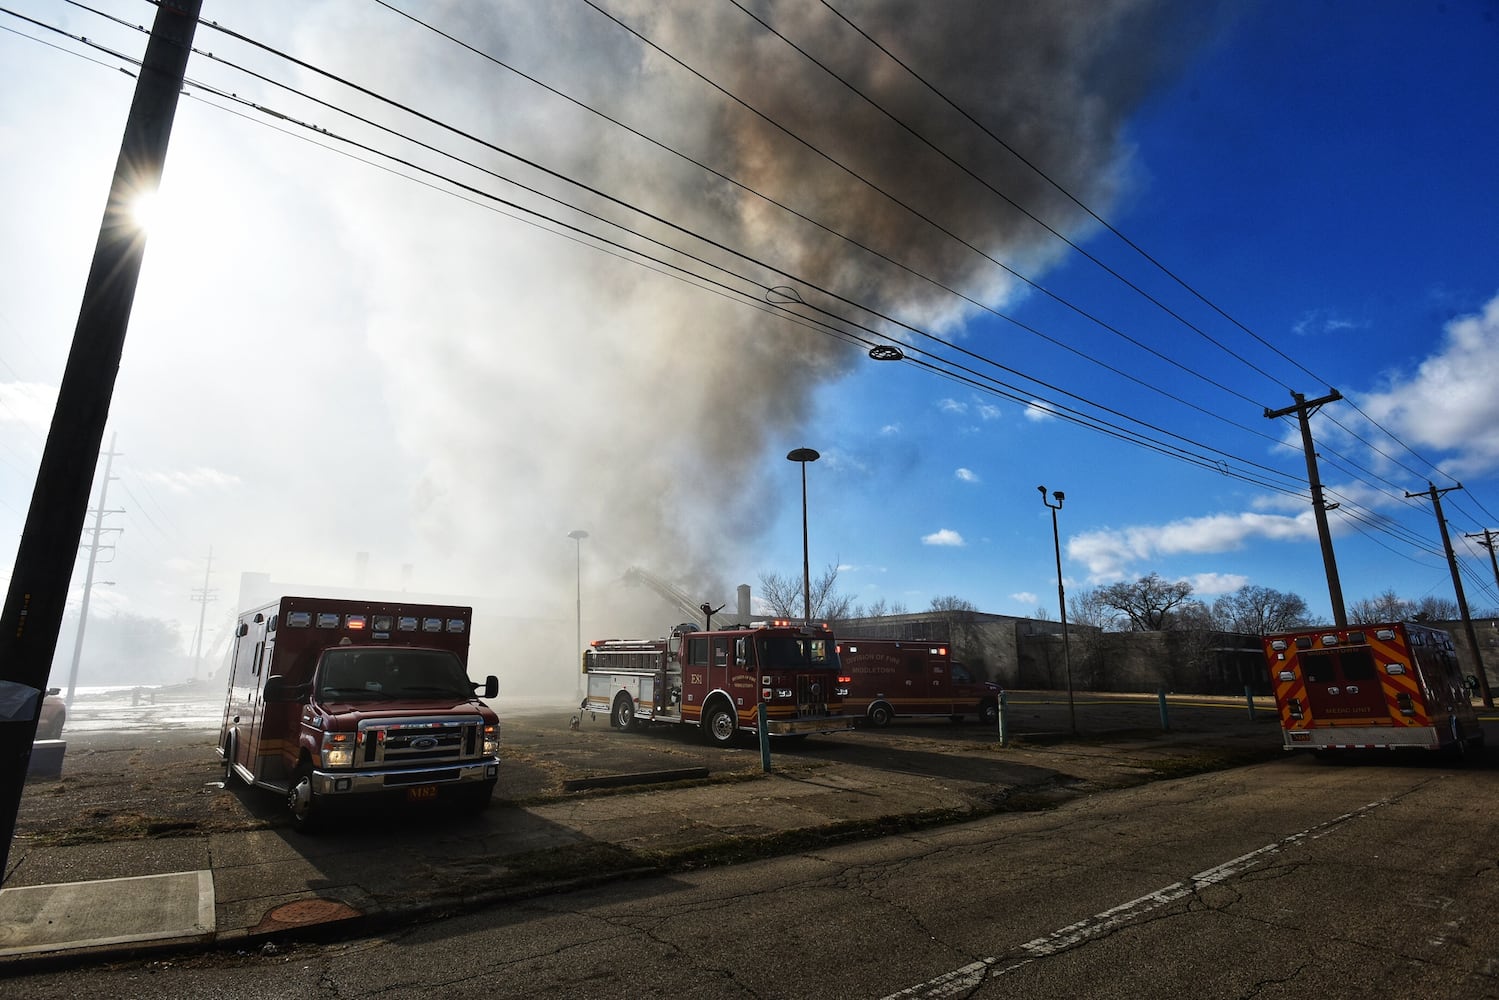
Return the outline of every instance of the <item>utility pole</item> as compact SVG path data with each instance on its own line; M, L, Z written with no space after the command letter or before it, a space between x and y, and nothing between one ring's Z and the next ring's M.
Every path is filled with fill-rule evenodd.
M1325 502L1319 474L1316 453L1309 425L1309 417L1323 405L1343 398L1335 388L1328 395L1308 402L1302 393L1293 392L1294 405L1278 410L1265 409L1264 417L1277 418L1294 413L1298 416L1306 459L1311 497L1320 541L1334 620L1338 628L1345 628L1348 623L1326 515L1327 510L1336 508L1336 504L1329 506Z
M211 546L208 554L203 587L194 591L191 599L195 602L200 603L200 618L195 635L193 655L193 673L192 678L195 682L199 676L206 609L206 605L216 599L216 590L210 589L208 585L211 574L211 568L213 560L213 551Z
M70 349L4 605L0 607L0 783L0 881L8 874L8 858L42 701L56 644L145 248L145 236L131 213L137 198L157 191L202 0L160 0L140 69Z
M1487 528L1481 533L1464 535L1471 539L1483 539L1478 543L1488 549L1491 559L1496 585L1499 585L1499 557L1496 557L1496 544L1495 540L1499 533Z
M103 521L104 515L125 512L121 510L107 510L106 505L107 489L111 479L112 459L121 453L115 451L116 436L112 435L109 450L105 455L105 466L99 489L98 506L93 512L95 516L94 527L87 529L92 534L80 607L80 614L65 700L67 708L72 710L92 589L94 585L94 573L101 547L101 535L107 531L121 532L124 528L104 528Z
M1440 496L1445 493L1463 488L1461 484L1440 490L1429 482L1426 493L1405 493L1406 499L1425 495L1431 499L1440 531L1444 551L1447 558L1462 622L1469 645L1477 662L1476 671L1484 707L1491 710L1494 705L1475 630L1473 626L1461 581L1459 568L1441 507Z

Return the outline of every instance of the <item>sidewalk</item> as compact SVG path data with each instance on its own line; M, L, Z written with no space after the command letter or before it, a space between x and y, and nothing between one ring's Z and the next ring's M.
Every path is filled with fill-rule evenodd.
M800 751L776 754L771 774L760 774L758 749L715 751L706 780L556 794L509 801L504 778L495 804L480 817L362 813L314 837L296 834L278 822L242 824L251 828L48 844L43 837L15 843L11 873L0 896L0 966L113 958L150 949L251 949L278 937L350 935L510 899L619 879L786 853L839 840L877 836L1014 809L1041 808L1079 794L1280 756L1274 719L1203 705L1189 724L1173 706L1173 733L1151 728L1153 708L1078 706L1088 728L1080 739L1068 734L1066 702L1028 696L1015 706L1012 747L1000 748L996 734L938 723L811 739ZM697 751L695 745L656 734L618 734L600 726L578 738L539 729L532 747L515 748L516 769L564 762L565 778L596 777L602 772L587 762L617 749L671 760ZM247 800L258 810L255 791L209 786L198 791L210 810ZM578 744L604 749L568 757ZM1133 712L1121 727L1113 712Z

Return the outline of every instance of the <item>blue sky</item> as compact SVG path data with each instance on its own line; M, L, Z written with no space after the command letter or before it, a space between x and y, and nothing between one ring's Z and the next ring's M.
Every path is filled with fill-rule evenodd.
M807 470L812 567L837 564L843 592L916 610L947 594L1000 614L1057 613L1051 525L1035 486L1063 490L1063 570L1069 592L1150 573L1192 581L1204 600L1247 583L1300 593L1319 615L1330 614L1295 426L1262 413L1335 388L1345 396L1315 420L1345 597L1452 595L1430 504L1402 493L1464 484L1443 498L1474 610L1499 605L1485 554L1460 536L1499 526L1499 200L1493 184L1499 142L1499 5L1488 3L941 5L832 3L1203 297L1151 266L905 77L818 4L756 5L763 19L927 129L940 149L1066 235L1076 249L1013 216L991 191L901 135L730 4L598 4L657 44L653 50L583 3L515 3L489 23L465 5L336 1L232 7L206 0L204 16L422 111L423 122L203 27L178 121L110 420L121 453L109 500L122 533L95 607L173 620L191 633L210 547L221 618L244 570L336 589L354 583L362 552L366 585L492 597L513 613L572 622L576 547L566 532L584 528L585 633L659 631L616 581L627 566L642 565L719 604L764 573L800 574L800 477L785 452L807 445L824 456ZM24 83L0 95L0 544L1 574L13 558L131 92L121 60L6 15L0 57ZM636 247L647 244L494 181L493 170L674 244L671 260L739 292L626 260L472 192L482 189ZM1009 384L1020 403L913 363L881 364L807 324L828 316ZM144 49L140 34L57 0L18 0L13 9L131 55ZM1219 462L1234 475L1168 457L1057 417L1057 401ZM431 169L425 174L235 103L205 83ZM242 74L230 60L389 124L400 140ZM500 147L669 221L651 222L499 154ZM853 235L909 271L811 229L805 217ZM806 306L753 302L756 286L794 286ZM580 103L567 103L472 52L499 56ZM909 207L901 210L819 158L836 157ZM772 127L684 70L677 58L763 111ZM149 4L100 0L130 24L150 23ZM729 187L660 148L669 145L743 184ZM389 8L423 17L472 49L422 29ZM1181 319L1096 267L1102 260ZM460 155L464 165L408 143L413 137ZM582 102L632 126L629 134L581 109ZM796 208L794 219L746 188Z

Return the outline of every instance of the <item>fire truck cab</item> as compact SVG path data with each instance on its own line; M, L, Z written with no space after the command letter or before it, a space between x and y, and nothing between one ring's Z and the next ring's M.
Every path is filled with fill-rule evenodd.
M1484 736L1472 703L1471 684L1461 674L1450 636L1445 631L1414 623L1399 622L1308 630L1264 636L1263 646L1281 719L1285 749L1344 750L1412 748L1455 752L1483 745Z
M840 680L847 687L844 709L874 727L886 727L895 716L919 718L949 718L956 722L970 714L986 725L996 725L1000 687L994 683L976 680L963 664L951 661L948 646L926 640L886 640L841 637L839 641Z
M451 800L477 810L488 804L498 777L499 719L476 693L492 699L498 691L498 678L489 675L483 685L470 681L467 672L471 608L441 605L398 605L332 598L285 597L242 614L237 622L218 749L227 777L284 795L297 829L313 829L331 806L381 797L411 803Z
M648 723L697 724L711 743L728 747L740 732L758 732L759 704L765 703L766 731L770 736L795 736L851 730L852 718L842 713L835 640L826 626L776 620L723 630L699 631L690 622L675 626L667 637L656 639L606 639L593 641L584 653L583 666L587 692L580 708L594 716L605 714L616 729L636 729Z

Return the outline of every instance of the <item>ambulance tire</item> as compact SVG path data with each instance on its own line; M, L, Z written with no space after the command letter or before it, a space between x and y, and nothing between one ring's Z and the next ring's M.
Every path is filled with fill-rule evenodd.
M318 807L317 797L312 789L312 767L304 761L297 769L287 792L287 802L291 817L293 828L301 833L311 833L317 831L321 818L321 811Z
M615 700L611 713L611 726L621 731L628 731L636 727L634 705L629 695L621 693Z
M979 713L979 722L986 727L992 728L997 725L998 719L998 706L996 702L985 702L980 706Z
M237 734L231 731L225 735L221 750L223 755L224 770L223 781L226 789L236 783L237 777L234 768L234 761L237 748Z
M889 725L893 717L893 712L890 706L884 703L875 703L870 705L867 714L869 724L874 728L884 728Z
M707 740L713 745L726 748L734 745L737 736L738 718L732 707L722 700L716 700L704 713L702 727Z
M460 810L466 814L477 815L489 807L496 785L495 781L489 781L464 789L459 804Z

